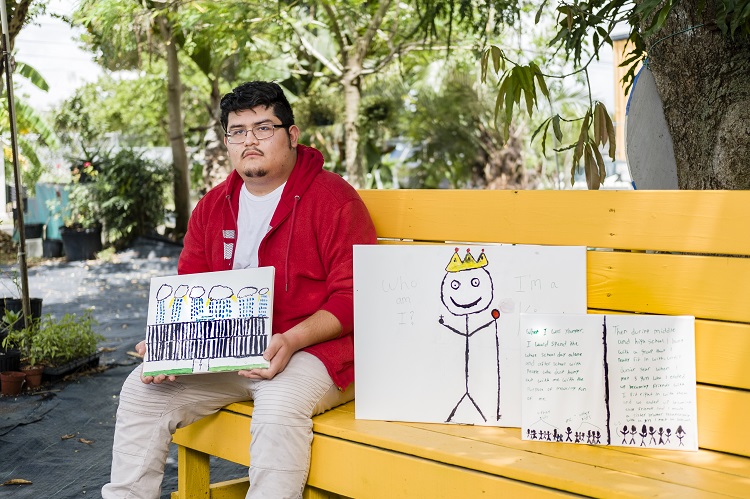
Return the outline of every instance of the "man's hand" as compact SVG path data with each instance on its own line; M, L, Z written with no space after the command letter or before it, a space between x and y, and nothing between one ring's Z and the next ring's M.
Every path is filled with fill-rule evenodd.
M263 355L264 359L270 362L269 368L263 368L239 371L238 374L253 379L271 379L276 375L284 370L291 357L296 351L291 342L287 334L274 334L271 338L270 342Z
M324 310L319 310L303 321L282 334L273 334L263 355L264 359L270 362L270 366L266 368L239 371L238 374L253 379L271 379L284 370L293 354L298 351L308 346L338 337L342 328L341 324L335 316Z
M166 380L175 381L177 377L173 375L169 376L162 374L155 376L141 376L141 381L146 384L154 383L159 384ZM136 345L135 348L140 355L145 357L146 351L146 344L145 339Z

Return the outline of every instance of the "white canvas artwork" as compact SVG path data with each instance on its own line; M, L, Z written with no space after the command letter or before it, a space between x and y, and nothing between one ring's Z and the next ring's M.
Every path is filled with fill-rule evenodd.
M356 417L362 419L471 424L517 427L521 425L521 397L519 317L521 312L586 313L586 251L584 247L564 247L515 245L363 245L354 247Z
M522 436L528 440L682 450L698 450L694 326L694 317L645 315L569 315L521 314L523 365Z
M268 367L268 363L262 357L271 336L274 272L273 266L226 271L159 277L151 279L146 334L146 354L144 360L144 375L181 375Z

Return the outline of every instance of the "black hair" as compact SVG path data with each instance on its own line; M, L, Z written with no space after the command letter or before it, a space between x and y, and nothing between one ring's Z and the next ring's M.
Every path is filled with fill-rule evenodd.
M220 104L221 113L220 118L223 129L227 129L229 113L250 109L260 106L271 108L275 116L285 125L294 124L294 116L290 105L282 89L276 82L252 81L241 84L222 97Z

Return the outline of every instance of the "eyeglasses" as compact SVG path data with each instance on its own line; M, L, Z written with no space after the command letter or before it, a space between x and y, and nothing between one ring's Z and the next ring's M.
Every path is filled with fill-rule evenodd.
M284 128L288 129L293 124L282 124L278 125L272 124L263 124L254 126L250 129L234 129L224 134L228 143L235 144L245 143L248 132L252 132L253 136L258 140L266 139L272 137L276 128Z

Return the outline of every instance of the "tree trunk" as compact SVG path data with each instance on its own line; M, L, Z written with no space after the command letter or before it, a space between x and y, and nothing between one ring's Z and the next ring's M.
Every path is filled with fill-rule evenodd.
M12 54L14 50L14 45L15 39L25 24L30 5L33 0L22 0L18 1L6 1L6 8L8 19L8 37L9 41L8 52ZM4 74L4 68L5 59L0 56L0 74ZM11 71L15 68L11 67Z
M511 189L537 189L539 182L538 172L534 170L528 171L524 165L521 135L515 127L511 127L509 139L504 143L497 133L493 133L480 124L478 128L480 146L472 169L473 185L481 188L494 190Z
M341 81L344 93L345 101L345 118L344 125L346 145L345 154L345 165L348 182L356 188L360 188L364 186L365 175L359 143L358 119L361 97L361 93L359 75L362 68L356 64L351 62L347 66L347 71Z
M167 104L169 123L168 130L173 159L173 180L174 198L176 218L174 236L179 239L186 233L188 221L190 214L189 185L188 160L183 131L183 121L181 109L181 83L177 47L172 37L171 27L166 17L162 15L159 19L160 28L166 47L168 72L167 93Z
M211 79L210 114L208 129L204 137L204 168L203 172L204 188L204 192L206 192L225 179L231 171L231 166L228 160L226 148L223 142L224 131L220 122L220 103L221 97L218 78Z
M649 65L664 105L665 117L671 132L678 171L678 184L680 189L750 189L750 81L750 39L739 33L733 42L714 25L715 1L709 1L703 17L697 15L697 0L686 0L677 5L661 31L646 40L649 53ZM665 39L668 35L687 29L687 31Z

